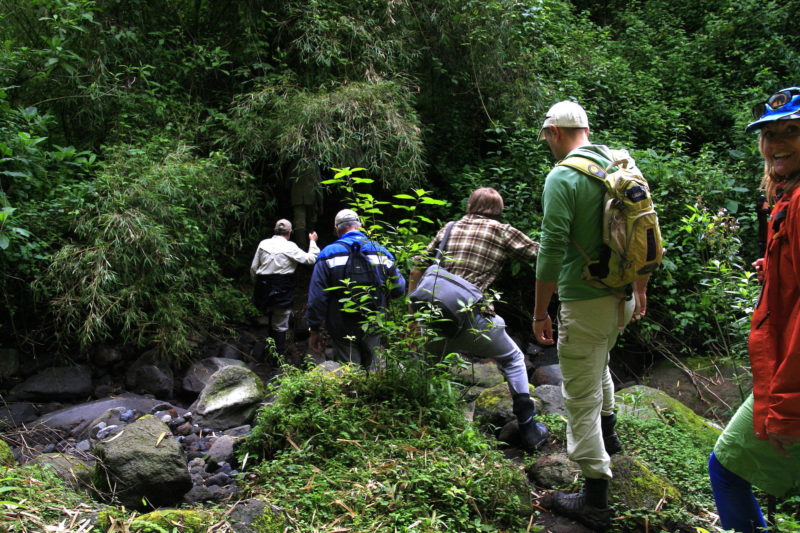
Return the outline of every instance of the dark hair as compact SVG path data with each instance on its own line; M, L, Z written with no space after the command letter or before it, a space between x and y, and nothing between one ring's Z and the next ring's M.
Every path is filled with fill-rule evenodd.
M482 187L472 192L468 200L467 207L467 214L474 214L492 217L497 217L502 213L504 206L503 199L499 192L493 188L489 187Z

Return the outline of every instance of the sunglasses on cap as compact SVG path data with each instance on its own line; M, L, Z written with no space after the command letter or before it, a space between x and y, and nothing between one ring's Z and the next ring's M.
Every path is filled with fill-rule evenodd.
M765 101L754 105L751 109L754 120L757 120L770 110L774 112L792 101L793 97L800 95L800 88L792 88L790 89L785 89L775 93Z

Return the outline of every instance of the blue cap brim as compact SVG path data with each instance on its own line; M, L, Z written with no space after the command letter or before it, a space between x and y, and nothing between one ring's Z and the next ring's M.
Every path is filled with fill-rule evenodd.
M781 113L771 112L773 113L767 113L759 119L747 125L745 132L749 133L756 130L759 130L769 123L777 120L794 119L800 119L800 109L795 109L790 111L786 111Z

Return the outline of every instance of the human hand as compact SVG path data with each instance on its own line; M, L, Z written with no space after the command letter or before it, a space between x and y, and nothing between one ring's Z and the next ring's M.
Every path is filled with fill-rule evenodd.
M768 439L773 448L781 454L787 457L791 456L791 454L787 448L795 444L800 443L800 437L789 435L783 435L772 433L768 433Z
M308 234L308 237L310 241L316 241L318 240L318 236L316 232L312 232Z
M554 343L551 317L547 313L546 317L541 320L533 320L532 327L535 342L541 345L553 345Z
M641 292L634 292L635 307L630 321L635 322L644 318L647 308L647 299L646 290Z
M759 283L764 283L764 258L759 258L751 264L755 269L757 277Z

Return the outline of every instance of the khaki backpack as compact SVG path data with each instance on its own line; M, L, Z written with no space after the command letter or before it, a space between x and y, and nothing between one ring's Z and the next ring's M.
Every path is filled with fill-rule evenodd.
M613 161L605 170L599 163L587 157L575 155L562 160L559 164L575 169L586 175L602 182L606 188L603 203L603 247L599 258L593 261L573 238L572 241L585 261L583 276L592 286L620 289L656 270L661 263L663 251L661 235L657 215L653 205L648 183L626 150L612 150Z

